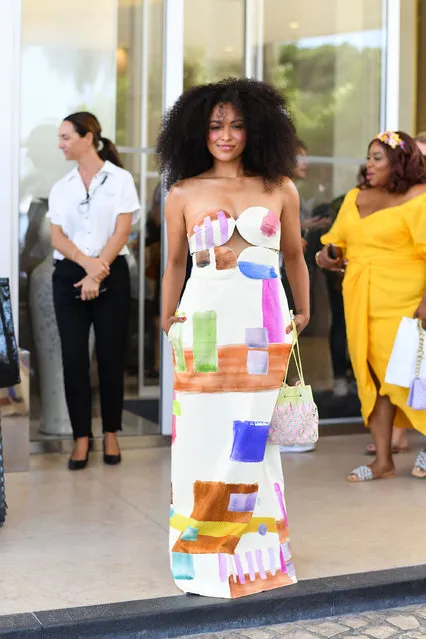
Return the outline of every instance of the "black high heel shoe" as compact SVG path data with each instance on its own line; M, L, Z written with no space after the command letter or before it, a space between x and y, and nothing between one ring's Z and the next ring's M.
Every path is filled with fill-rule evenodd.
M113 455L106 454L105 449L105 441L104 439L103 446L103 460L104 464L114 466L112 465L117 465L121 463L122 458L121 457L121 453L120 453Z
M75 471L84 469L87 465L89 460L89 454L92 448L93 444L93 440L89 440L88 448L87 450L86 457L82 460L73 460L71 456L68 461L68 469L71 471Z

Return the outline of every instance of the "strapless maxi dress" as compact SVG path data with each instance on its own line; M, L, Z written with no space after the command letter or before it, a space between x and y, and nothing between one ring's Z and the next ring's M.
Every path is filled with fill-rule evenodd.
M170 549L172 574L177 586L185 592L215 597L234 598L296 583L296 576L289 543L289 532L279 447L267 441L268 430L280 387L287 368L291 347L291 336L286 334L290 314L279 271L280 221L276 214L261 205L247 208L236 220L226 211L208 211L197 216L187 231L194 266L178 310L187 318L186 322L173 324L169 333L174 362L174 389L172 443L172 490L170 524ZM238 255L226 244L237 231L249 245Z

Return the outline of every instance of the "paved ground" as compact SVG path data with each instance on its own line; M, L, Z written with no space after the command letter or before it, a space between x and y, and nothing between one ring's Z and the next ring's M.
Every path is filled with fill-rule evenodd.
M201 635L193 635L187 639L260 639L277 639L281 637L288 639L345 639L351 637L358 637L358 639L396 639L400 637L415 639L426 639L426 593L425 595L425 604L390 610L365 613L353 615L300 622L289 624L274 625Z

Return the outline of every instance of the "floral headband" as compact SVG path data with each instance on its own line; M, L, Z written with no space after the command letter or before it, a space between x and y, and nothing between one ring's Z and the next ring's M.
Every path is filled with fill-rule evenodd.
M394 149L399 146L403 151L405 148L405 143L401 138L398 133L391 131L385 131L380 133L376 137L376 139Z

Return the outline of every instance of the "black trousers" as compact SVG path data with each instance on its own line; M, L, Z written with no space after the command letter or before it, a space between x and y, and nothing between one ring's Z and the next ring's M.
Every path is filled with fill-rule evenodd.
M329 344L334 378L341 378L345 377L349 364L347 353L347 340L343 298L341 287L341 283L338 277L335 273L324 271L326 279L328 293L331 313L331 323L329 337Z
M130 282L128 265L125 256L118 256L110 267L110 274L102 284L107 290L91 301L83 301L75 298L75 290L73 285L85 276L85 272L80 266L69 260L57 261L53 276L53 295L56 317L61 341L65 392L74 438L91 436L92 406L92 397L90 371L89 334L93 323L94 329L100 388L101 412L104 432L115 432L121 429L124 391L124 373L126 342L129 319L130 299Z

